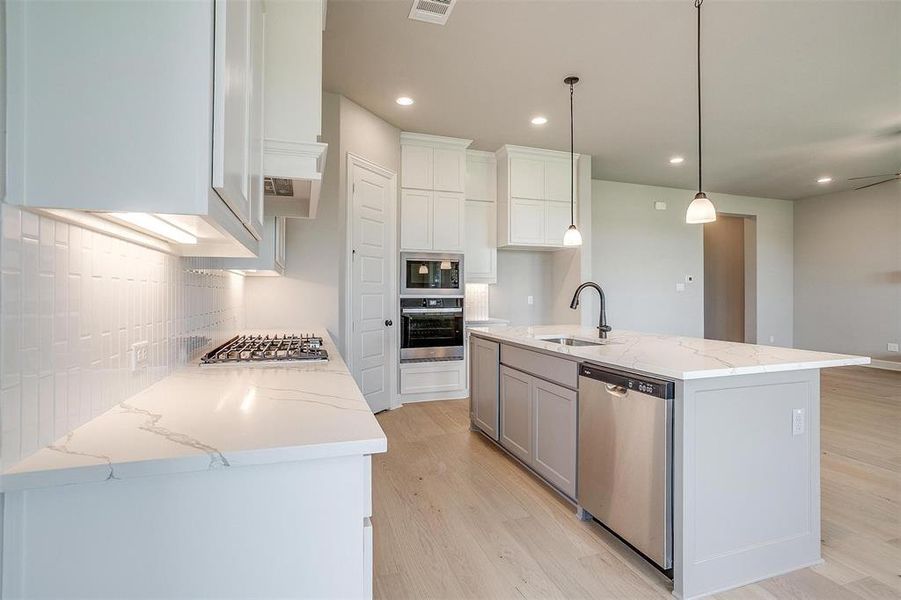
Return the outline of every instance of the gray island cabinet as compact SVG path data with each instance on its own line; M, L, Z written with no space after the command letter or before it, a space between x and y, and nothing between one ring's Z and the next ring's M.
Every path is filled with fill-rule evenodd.
M561 343L560 337L596 342L598 333L592 328L561 326L472 328L472 424L570 499L578 502L577 460L579 403L593 401L579 390L578 365L592 365L673 381L675 390L672 412L672 497L668 530L672 538L673 595L684 599L704 596L823 562L820 551L819 376L820 368L869 363L869 358L672 336L613 331L603 344L579 346Z

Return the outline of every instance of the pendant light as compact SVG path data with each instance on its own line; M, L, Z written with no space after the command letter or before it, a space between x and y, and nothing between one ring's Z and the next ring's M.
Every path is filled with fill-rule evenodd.
M564 83L569 86L570 94L570 122L571 144L571 154L570 158L571 172L570 184L571 190L571 224L567 229L563 237L563 245L569 247L582 246L582 236L575 224L574 211L574 130L573 101L574 85L579 82L579 77L573 76L569 76L564 79Z
M716 221L716 208L703 191L702 180L702 127L701 104L701 7L704 0L695 0L694 5L697 11L697 56L698 120L698 191L686 212L686 224L700 224Z

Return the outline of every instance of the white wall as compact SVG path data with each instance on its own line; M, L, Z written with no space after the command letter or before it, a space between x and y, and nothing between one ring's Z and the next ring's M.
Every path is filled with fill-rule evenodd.
M4 467L13 464L169 374L173 370L235 334L243 325L243 277L231 273L203 270L206 260L179 258L2 203L0 318L0 459ZM130 369L130 349L133 342L149 341L149 368L132 373Z
M510 325L536 325L552 323L552 308L555 295L552 276L554 259L553 252L518 250L499 250L497 258L498 284L489 286L490 317L510 320ZM528 296L533 297L533 304L528 304Z
M348 153L353 153L396 173L400 171L400 130L341 95L326 93L323 97L323 141L329 144L318 217L311 220L289 219L287 227L286 270L283 278L248 277L246 285L247 321L249 327L274 327L291 331L314 325L324 325L344 353L344 337L342 326L344 316L343 291L346 206L346 162Z
M887 343L901 343L901 180L862 190L836 193L807 198L795 202L794 234L795 288L795 339L797 347L865 355L881 360L901 361L901 354L887 351Z
M686 209L695 191L594 180L592 184L592 277L604 287L607 297L608 321L613 328L686 335L703 337L703 238L701 226L684 224ZM726 214L753 215L757 217L757 338L760 343L791 346L793 341L793 207L790 201L709 193L719 211ZM694 283L686 284L685 292L676 292L675 287L687 275L694 276ZM667 210L659 211L654 208L655 201L667 202Z

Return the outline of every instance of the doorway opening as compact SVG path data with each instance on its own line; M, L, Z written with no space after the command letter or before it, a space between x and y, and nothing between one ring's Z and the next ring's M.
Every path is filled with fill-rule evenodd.
M704 281L704 338L709 339L749 343L757 343L757 247L756 216L720 214L716 221L703 225Z

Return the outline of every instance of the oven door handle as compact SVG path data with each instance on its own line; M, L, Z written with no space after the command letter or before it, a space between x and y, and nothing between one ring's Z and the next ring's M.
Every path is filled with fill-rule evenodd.
M463 308L406 308L401 310L401 314L458 314L463 312Z

